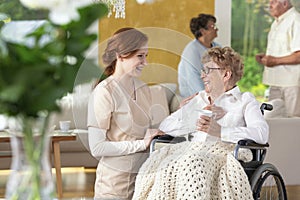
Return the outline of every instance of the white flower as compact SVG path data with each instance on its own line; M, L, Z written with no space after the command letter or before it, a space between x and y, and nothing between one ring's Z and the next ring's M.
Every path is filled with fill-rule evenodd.
M61 5L54 8L50 10L49 15L49 20L56 24L66 24L73 20L77 21L79 18L80 17L77 11L77 7L70 6L66 4L61 4Z
M61 24L66 24L74 20L79 20L79 15L77 9L88 5L94 2L102 2L107 4L110 9L108 16L115 12L115 18L125 18L125 0L20 0L23 5L31 9L45 9L49 10L49 18L53 23L63 25ZM154 2L154 0L136 0L138 4L150 3Z
M147 3L151 3L155 0L135 0L138 2L136 3L142 4Z
M32 9L47 9L55 7L55 5L57 5L58 4L60 0L48 0L50 1L44 0L20 0L21 3L26 7Z
M86 6L91 4L94 2L91 0L20 0L23 5L29 8L34 9L45 9L49 10L49 18L53 23L63 25L61 24L66 24L72 21L73 20L77 20L79 19L78 8Z

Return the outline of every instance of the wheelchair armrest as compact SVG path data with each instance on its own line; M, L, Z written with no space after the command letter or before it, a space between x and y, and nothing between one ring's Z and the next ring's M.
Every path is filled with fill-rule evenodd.
M236 159L238 159L238 153L240 148L250 149L252 152L253 156L253 160L259 161L263 161L265 157L266 152L266 148L270 146L269 145L268 143L264 144L259 144L257 143L252 140L248 139L242 139L244 140L239 140L236 146L235 147L233 154Z
M186 139L185 137L174 137L170 135L164 134L166 135L159 136L155 136L151 142L150 147L150 152L153 152L155 149L155 144L158 143L164 143L168 144L168 143L172 144L179 143L187 140Z
M165 135L160 136L156 136L152 139L157 139L157 141L167 142L171 142L174 138L173 136L165 134Z
M257 148L261 149L261 148L265 147L269 147L269 144L268 143L264 144L260 144L253 141L254 140L246 139L242 139L244 140L239 140L238 143L239 146L242 147Z

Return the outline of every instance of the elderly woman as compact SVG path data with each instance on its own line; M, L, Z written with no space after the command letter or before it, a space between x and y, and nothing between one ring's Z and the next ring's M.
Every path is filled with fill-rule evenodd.
M204 89L204 84L200 77L201 71L203 67L201 60L201 58L207 49L212 48L210 47L221 46L217 43L213 41L217 36L218 29L216 25L217 20L215 16L208 14L201 13L197 17L193 17L190 21L190 30L194 36L195 39L188 43L184 49L178 67L178 77L179 91L181 96L187 97L196 93Z
M164 120L160 126L160 130L172 136L179 136L190 134L194 136L191 142L186 142L165 147L153 153L149 159L145 162L139 172L137 179L135 190L134 199L155 199L159 198L168 199L252 199L252 193L245 172L238 162L232 155L234 144L241 139L251 139L259 143L266 143L268 139L268 126L261 113L259 104L251 93L248 92L242 93L236 84L241 78L243 74L243 63L239 54L229 47L215 47L208 50L202 59L204 66L201 77L205 84L205 91L201 91L182 107ZM211 110L212 114L208 116L203 115L203 110Z

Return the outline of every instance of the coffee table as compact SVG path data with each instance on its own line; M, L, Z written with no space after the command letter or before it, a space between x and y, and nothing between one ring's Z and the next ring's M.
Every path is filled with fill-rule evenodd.
M76 140L76 134L73 132L69 133L65 133L55 132L50 135L51 139L53 154L54 165L56 174L56 182L57 194L58 198L62 198L63 194L62 187L62 180L61 167L60 148L60 144L58 143L65 141L71 141ZM4 131L0 131L0 143L10 142L10 137L11 137L8 133ZM2 155L0 153L0 158L10 156L6 154Z
M62 183L61 166L60 149L60 145L59 143L63 141L71 141L76 140L76 134L72 133L53 133L51 137L52 144L53 154L54 165L56 173L56 182L57 192L58 198L61 198L63 193L62 188Z

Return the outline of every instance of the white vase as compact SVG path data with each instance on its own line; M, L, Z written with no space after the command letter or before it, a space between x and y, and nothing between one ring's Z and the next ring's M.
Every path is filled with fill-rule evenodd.
M51 167L50 162L50 153L49 144L50 140L49 136L45 133L41 134L36 134L34 130L32 120L23 120L23 129L22 134L14 132L11 135L11 146L13 155L11 167L11 171L9 177L6 187L6 191L5 198L7 199L22 200L26 200L30 199L35 200L50 200L54 199L55 192L54 183L52 177Z

